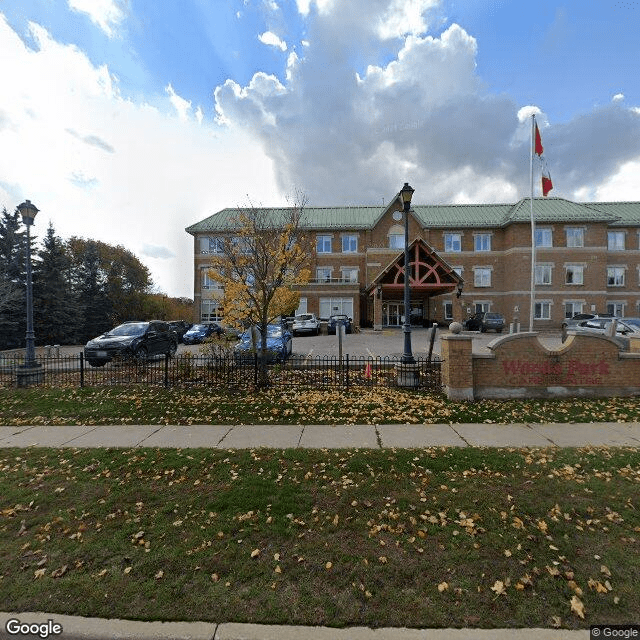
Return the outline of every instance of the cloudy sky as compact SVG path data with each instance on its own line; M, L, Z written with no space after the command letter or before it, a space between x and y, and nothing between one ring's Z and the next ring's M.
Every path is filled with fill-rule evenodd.
M640 1L540 0L534 4L509 0L119 0L0 0L0 205L10 210L28 197L40 210L34 231L42 237L50 221L60 236L78 235L128 247L149 267L158 291L192 297L192 239L183 228L223 208L248 204L281 205L295 192L305 193L311 206L386 203L407 180L416 190L415 203L514 202L529 194L530 114L536 112L556 195L580 201L640 199Z

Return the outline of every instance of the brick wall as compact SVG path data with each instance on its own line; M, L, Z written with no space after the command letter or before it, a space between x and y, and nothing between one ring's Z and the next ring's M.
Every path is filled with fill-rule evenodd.
M550 350L540 343L536 333L519 333L498 338L488 345L489 354L471 354L471 336L445 336L442 343L443 367L443 383L448 396L455 400L469 400L485 398L582 397L598 397L640 395L640 341L632 340L630 352L622 352L615 341L605 336L570 335L560 349Z

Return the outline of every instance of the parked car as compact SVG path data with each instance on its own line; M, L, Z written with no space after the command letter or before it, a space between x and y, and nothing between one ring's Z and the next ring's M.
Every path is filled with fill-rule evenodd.
M610 314L577 313L570 318L565 319L560 326L563 330L567 329L571 329L578 326L583 321L587 320L604 318L611 319L613 316Z
M167 322L161 321L146 321L144 322L129 322L121 324L108 332L87 342L84 348L84 357L91 366L103 366L115 358L144 360L152 356L163 355L175 356L178 345L178 338Z
M335 314L330 316L327 327L328 334L336 334L337 328L340 324L344 325L345 329L345 333L349 334L352 333L352 319L345 314Z
M287 330L278 324L267 324L266 358L267 362L283 362L292 354L292 334ZM254 347L251 335L253 329L255 332L256 349L259 356L261 353L261 335L257 328L250 328L241 334L239 342L234 346L234 357L237 362L253 361L254 355Z
M194 324L183 336L183 340L184 344L200 344L207 338L213 335L221 335L224 330L220 325L214 322L204 323Z
M489 312L481 312L471 315L464 323L464 329L479 331L483 333L489 330L494 330L498 333L501 333L505 326L505 319L501 314Z
M168 321L171 328L176 334L179 342L183 342L183 337L186 332L192 327L192 323L184 320L176 320L172 321Z
M600 318L594 318L580 321L577 326L569 328L570 332L578 334L585 333L594 333L602 335L608 335L612 332L611 325L614 321L616 325L615 334L611 336L621 345L624 350L629 350L629 336L633 335L637 337L640 336L640 326L627 320L638 320L636 319Z
M304 334L318 335L319 331L320 323L317 317L312 313L307 313L305 314L300 314L295 316L291 329L293 336Z

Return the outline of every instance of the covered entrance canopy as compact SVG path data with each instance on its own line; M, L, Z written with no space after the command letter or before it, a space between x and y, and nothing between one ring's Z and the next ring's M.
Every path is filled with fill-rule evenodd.
M463 282L462 278L424 240L416 238L409 247L409 281L412 306L422 306L424 301L432 297L461 291ZM367 289L368 295L374 297L374 316L380 317L381 305L382 301L403 301L405 269L403 251L386 267L379 273Z

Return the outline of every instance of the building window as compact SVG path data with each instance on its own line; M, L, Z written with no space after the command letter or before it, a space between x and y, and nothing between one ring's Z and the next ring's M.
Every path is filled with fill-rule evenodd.
M576 227L569 227L565 229L566 233L566 247L584 247L584 228Z
M627 303L621 302L608 302L606 306L607 313L615 317L621 318L624 317L624 309Z
M316 277L317 281L322 282L329 282L331 279L332 267L318 267L316 270Z
M475 313L480 313L489 312L490 310L490 302L475 302L474 305Z
M624 286L625 282L625 267L607 267L607 286Z
M394 249L404 249L404 234L389 234L388 239L389 237L389 248Z
M491 287L491 269L489 268L477 267L473 269L474 275L474 287Z
M307 313L307 298L305 297L301 297L299 301L299 304L297 310L296 310L294 315L298 315Z
M317 253L332 253L332 237L328 235L318 235L317 238L316 249Z
M201 288L204 290L221 290L223 287L209 275L209 270L206 268L201 268Z
M342 253L354 253L358 251L358 235L342 235Z
M572 285L583 285L584 265L566 265L565 270L565 283Z
M218 301L214 300L203 300L201 304L201 322L207 322L214 321L218 322L222 320L221 310Z
M551 320L551 303L547 301L541 301L539 302L535 302L534 309L534 315L535 319L544 320Z
M551 285L552 281L552 265L536 265L535 270L535 285Z
M341 277L343 281L357 283L358 281L358 268L348 267L341 267Z
M224 238L220 237L200 237L200 252L203 254L220 254L224 253Z
M444 252L461 252L461 234L457 233L444 233Z
M535 233L535 243L536 247L549 248L553 246L552 239L552 229L548 228L536 228Z
M583 306L583 302L579 301L566 301L564 304L564 318L571 318L577 314L582 313Z
M444 302L444 319L447 320L453 320L453 303L451 302Z
M319 317L324 320L328 319L331 315L338 314L344 314L353 319L353 298L319 298Z
M477 252L487 252L491 251L491 234L476 234L474 237L474 250Z
M625 232L621 231L608 231L608 251L623 251L625 248Z

